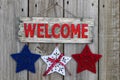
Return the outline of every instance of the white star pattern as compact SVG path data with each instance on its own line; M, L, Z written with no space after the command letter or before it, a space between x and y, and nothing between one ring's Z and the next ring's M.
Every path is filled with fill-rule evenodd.
M66 65L71 60L71 57L62 56L59 62L58 62L53 66L53 68L50 69L50 71L47 74L53 73L53 72L58 72L59 74L61 74L61 75L65 75L65 66L64 65ZM59 58L60 55L61 55L60 51L59 50L58 47L55 48L51 55L48 56L42 56L41 58L42 58L42 59L47 64L47 69L46 69L46 72L53 63L53 62L50 61L50 60L48 60L50 58L55 60ZM61 63L63 63L61 64ZM64 64L62 65L62 64Z

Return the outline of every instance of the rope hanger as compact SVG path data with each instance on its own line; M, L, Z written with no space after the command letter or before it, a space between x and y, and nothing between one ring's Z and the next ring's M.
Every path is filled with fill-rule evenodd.
M56 3L51 5L52 6L48 6L48 8L41 11L42 12L38 14L41 15L51 9L56 7L57 6L66 12L71 15L75 18L79 18L79 17L75 15L71 12L64 8L60 5L58 3L57 1ZM82 19L82 18L81 17L81 19Z

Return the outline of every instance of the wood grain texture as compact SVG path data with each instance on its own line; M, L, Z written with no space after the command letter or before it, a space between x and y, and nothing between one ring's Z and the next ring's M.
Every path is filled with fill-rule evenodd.
M59 5L63 6L63 0L30 0L29 3L30 7L29 5L29 11L30 17L42 17L40 16L45 17L63 17L63 10L60 8L56 6L54 8L52 5L56 3L57 1L59 4ZM55 79L59 80L63 80L63 76L59 75L61 74L55 73L54 73L44 77L43 74L45 72L47 65L41 60L40 60L36 62L36 70L37 70L36 74L33 74L29 73L29 80L57 80ZM31 50L34 52L36 52L35 49L36 46L39 46L41 55L43 56L48 55L50 55L56 46L54 45L56 44L39 44L35 43L37 44L32 44L30 43L29 45ZM62 53L63 51L63 44L59 44L60 47L59 48ZM52 6L52 7L51 9L47 10L48 9L47 8L51 7ZM46 10L48 11L45 11L44 13L44 10ZM37 7L35 6L36 4L37 6Z
M118 0L100 0L100 13L99 17L100 15L99 34L99 54L100 52L103 56L102 60L100 62L99 72L100 72L99 76L99 80L120 80L120 18L119 20L120 16L120 3L119 5L120 1Z
M93 43L89 44L90 47L92 52L94 53L98 53L98 0L73 0L75 1L71 0L65 0L64 6L65 4L65 9L66 9L72 13L76 16L81 19L82 18L91 18L95 20L95 24L93 32L94 33L93 37L94 35L93 39ZM98 80L98 70L96 74L94 74L88 71L84 71L78 74L76 72L77 66L76 62L72 59L68 65L67 67L69 68L72 73L72 76L70 76L67 74L64 79L67 80ZM69 56L75 53L80 53L83 49L85 45L86 44L65 44L64 51L65 51L65 55ZM66 11L65 13L65 17L73 17L72 15L67 13Z
M10 54L19 52L21 49L23 45L24 44L19 43L18 38L17 40L17 35L16 35L17 33L19 24L18 17L24 17L22 16L26 17L27 15L27 0L0 0L0 52L1 50L0 55L0 80L27 80L27 73L26 71L22 71L22 72L16 74L15 70L16 68L16 63L10 56Z

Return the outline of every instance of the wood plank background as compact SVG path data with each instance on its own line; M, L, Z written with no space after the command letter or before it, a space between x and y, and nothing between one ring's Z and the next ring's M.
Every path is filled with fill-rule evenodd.
M119 20L120 14L120 1L118 0L0 0L0 52L0 80L57 80L108 80L120 80L120 29L120 18ZM26 71L22 71L22 72L16 74L15 72L16 64L10 56L10 54L15 53L20 51L24 44L25 43L20 43L17 38L17 34L19 21L18 22L19 17L59 17L74 18L74 16L65 11L65 9L71 12L72 13L76 16L80 18L92 18L95 20L94 33L94 39L92 44L89 44L92 51L92 52L102 54L103 56L97 65L97 73L95 74L92 73L87 71L81 72L83 73L76 74L76 66L77 66L76 62L72 59L67 65L68 69L72 72L72 76L68 75L67 71L65 77L64 77L56 73L51 74L45 77L42 76L43 72L45 71L46 65L41 59L38 60L35 65L37 70L36 74L33 74ZM59 48L62 53L63 51L66 56L70 56L75 53L80 53L84 47L86 45L84 44L59 44ZM55 46L55 44L43 44L39 43L36 44L28 43L30 48L32 52L36 52L35 48L36 46L40 49L41 55L49 55L54 50ZM61 7L63 7L64 9L60 8L60 7L56 6L50 9L43 13L43 10L46 9L57 2Z

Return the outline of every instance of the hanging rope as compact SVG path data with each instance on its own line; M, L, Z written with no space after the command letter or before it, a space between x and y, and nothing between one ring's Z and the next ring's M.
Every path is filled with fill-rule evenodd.
M49 10L55 7L57 5L54 4L50 6L49 5L47 9L44 9L41 11L40 12L38 15L42 15L43 14Z
M77 18L79 17L75 15L71 12L64 8L60 5L57 3L56 4L57 6L65 11L71 15L75 18Z
M60 5L56 2L57 3L50 5L52 6L48 6L48 8L41 11L40 12L38 15L41 15L45 13L49 10L56 7L57 6L66 12L71 15L75 18L79 18L79 17L75 15L71 12L66 9L65 9Z

